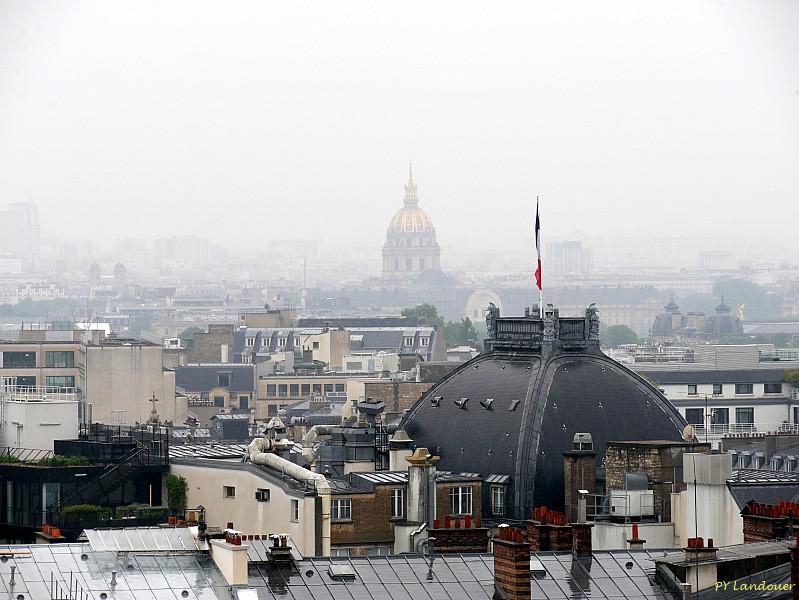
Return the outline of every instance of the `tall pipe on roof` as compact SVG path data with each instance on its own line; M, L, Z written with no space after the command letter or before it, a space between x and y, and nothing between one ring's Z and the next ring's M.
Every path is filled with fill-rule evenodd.
M316 441L319 436L324 435L331 435L333 427L328 425L314 425L308 430L303 438L303 447L311 447Z
M322 556L329 556L331 552L330 521L331 511L331 488L325 476L306 469L271 452L274 444L270 438L255 438L249 445L249 458L252 463L267 466L287 476L299 481L312 483L317 495L321 501L321 512L322 522L321 526Z

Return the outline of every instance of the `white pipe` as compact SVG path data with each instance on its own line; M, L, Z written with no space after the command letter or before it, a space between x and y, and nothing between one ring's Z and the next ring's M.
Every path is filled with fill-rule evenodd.
M251 463L267 466L298 481L312 482L317 494L321 499L322 509L322 556L329 556L331 551L330 524L331 500L331 488L325 476L306 469L271 452L274 444L270 438L256 438L249 444L249 455Z
M311 447L315 442L317 438L321 435L328 435L332 433L332 426L326 425L314 425L308 430L303 439L303 446L307 447Z

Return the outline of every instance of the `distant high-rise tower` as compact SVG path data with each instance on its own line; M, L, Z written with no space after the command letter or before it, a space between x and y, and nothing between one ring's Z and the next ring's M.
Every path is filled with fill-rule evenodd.
M436 239L435 229L430 218L418 205L417 186L414 182L411 165L408 182L405 187L404 205L394 214L389 225L383 251L383 277L393 279L411 278L427 271L440 271L440 248Z

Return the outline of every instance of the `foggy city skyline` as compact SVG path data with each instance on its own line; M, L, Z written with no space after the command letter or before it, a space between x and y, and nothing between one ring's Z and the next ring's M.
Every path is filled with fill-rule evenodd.
M171 4L32 3L0 2L0 205L29 200L38 204L43 237L98 241L107 247L116 239L198 235L238 253L258 249L268 240L313 239L328 248L381 248L389 218L402 205L402 188L412 159L421 207L434 222L445 266L460 253L472 257L531 252L535 196L540 194L544 240L647 237L742 240L736 258L797 255L779 235L788 234L799 185L799 43L791 33L799 8L790 2L640 4L548 6L520 4L492 11L473 4L240 4L225 12L213 3L197 3L188 11Z

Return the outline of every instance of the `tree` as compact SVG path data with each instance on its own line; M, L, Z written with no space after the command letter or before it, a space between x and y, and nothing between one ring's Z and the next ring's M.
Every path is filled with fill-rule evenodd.
M167 502L168 506L171 510L182 509L186 508L188 484L186 479L182 476L170 475L165 478L164 482L167 493Z
M795 370L786 371L783 375L783 380L791 385L795 389L799 389L799 369L793 369Z
M625 325L614 325L608 327L602 340L602 345L606 347L615 348L623 344L634 344L638 342L638 337L635 332Z
M725 302L732 307L734 314L736 305L745 304L745 316L749 320L781 318L783 298L781 293L770 293L763 287L747 280L731 279L715 283L713 290L714 294L718 297L724 296Z
M444 319L439 313L436 307L428 303L424 303L411 308L406 308L401 311L401 316L414 318L425 318L427 325L435 327L444 327Z
M205 333L205 330L202 328L194 326L190 326L179 333L178 338L186 341L193 339L195 333Z
M468 316L460 321L451 321L446 324L444 330L445 340L448 347L464 345L477 342L478 336L477 331Z

